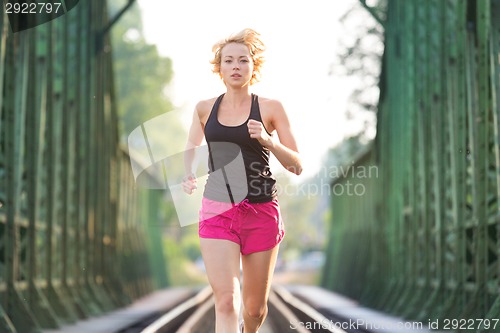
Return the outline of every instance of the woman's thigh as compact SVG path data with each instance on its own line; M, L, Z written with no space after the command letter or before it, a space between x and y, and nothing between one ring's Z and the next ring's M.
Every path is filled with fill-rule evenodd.
M243 301L246 307L258 308L266 305L269 293L279 248L279 244L273 248L266 251L256 252L248 255L242 256L243 276Z
M240 283L239 284L240 270L240 246L232 241L218 239L200 238L200 247L206 270L209 281L216 295L219 293L228 292L239 293Z

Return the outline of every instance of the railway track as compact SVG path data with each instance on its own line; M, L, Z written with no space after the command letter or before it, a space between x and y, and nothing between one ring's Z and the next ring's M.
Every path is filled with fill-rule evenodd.
M433 332L424 322L409 321L364 307L355 301L330 291L315 286L301 285L290 285L285 288L279 285L274 285L271 290L269 301L269 313L264 325L259 329L260 333L310 332L359 333L429 333ZM163 289L140 300L128 307L112 313L106 316L82 321L73 325L65 326L58 330L47 330L43 333L170 333L174 332L187 333L215 333L215 315L213 295L210 287L196 289L184 288Z
M328 318L303 301L293 295L284 288L276 286L272 288L269 299L269 313L264 325L260 328L259 333L279 333L290 332L303 333L330 332L337 333L364 332L357 330L344 330L334 325L332 318ZM123 333L207 333L215 331L215 316L213 296L210 287L206 287L165 314L152 321L150 317L146 323L128 329Z

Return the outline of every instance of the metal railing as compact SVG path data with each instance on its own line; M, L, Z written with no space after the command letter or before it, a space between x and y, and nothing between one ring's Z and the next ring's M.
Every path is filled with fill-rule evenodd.
M389 0L385 30L385 50L380 88L381 94L378 110L377 136L370 152L361 157L353 168L377 167L377 177L345 177L332 183L339 186L349 181L353 184L362 184L366 191L360 196L333 196L330 241L323 285L377 308L404 316L423 320L440 318L473 319L498 318L500 314L500 122L500 0L467 1L463 0L427 1Z
M128 155L119 147L117 114L113 84L112 60L109 36L103 31L109 25L105 0L81 1L65 14L44 24L15 33L11 31L5 10L0 16L0 214L0 332L37 333L41 327L51 328L121 306L157 287L150 265L152 251L162 253L161 248L151 249L152 237L160 237L159 233L148 233L147 226L153 217L150 206L159 200L161 194L136 190ZM33 20L42 19L32 15Z

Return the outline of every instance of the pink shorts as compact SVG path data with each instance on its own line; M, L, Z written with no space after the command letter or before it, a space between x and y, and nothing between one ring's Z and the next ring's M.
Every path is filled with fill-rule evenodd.
M229 203L214 201L203 197L200 213L199 232L199 238L223 239L231 241L240 245L241 254L245 255L257 252L269 250L273 248L280 243L284 236L285 232L277 198L270 202L260 203L249 203L247 199L233 206Z

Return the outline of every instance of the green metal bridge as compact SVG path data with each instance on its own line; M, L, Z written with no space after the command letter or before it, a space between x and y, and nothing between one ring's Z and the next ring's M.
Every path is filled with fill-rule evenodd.
M351 166L356 169L376 167L376 174L348 173L346 177L334 180L332 187L347 183L364 185L364 195L331 196L332 216L326 262L321 285L377 309L410 319L500 319L500 0L388 0L385 20L378 17L385 30L385 48L381 78L376 139L369 150L360 155ZM15 33L4 10L0 18L0 332L19 333L39 332L44 328L54 328L121 307L154 290L169 286L161 245L160 232L155 229L156 211L163 192L138 189L135 185L128 154L119 143L117 113L112 70L112 50L108 33L117 17L109 21L104 0L65 1L66 14L42 24L34 17L30 28Z

